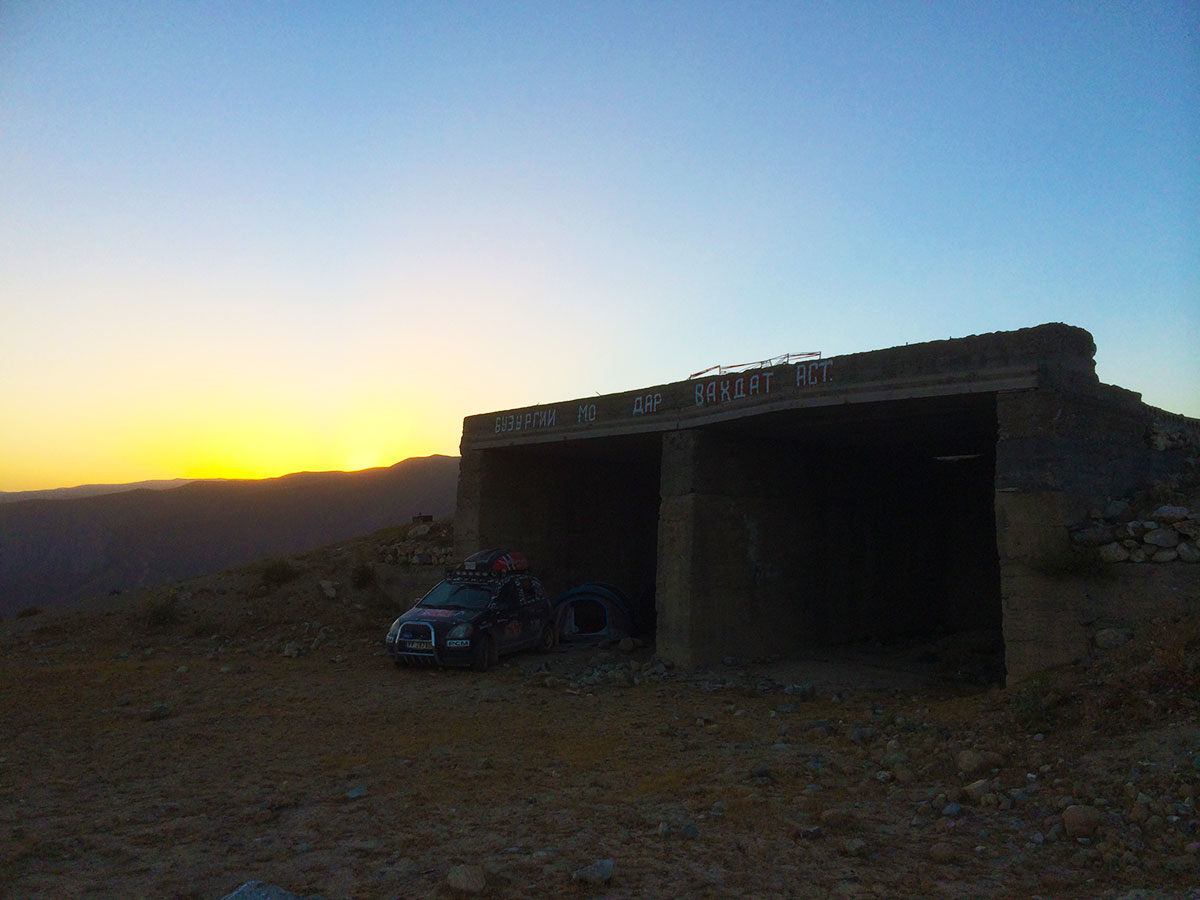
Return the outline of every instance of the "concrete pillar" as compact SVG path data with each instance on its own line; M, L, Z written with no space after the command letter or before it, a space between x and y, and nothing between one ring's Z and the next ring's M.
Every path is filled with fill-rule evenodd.
M664 435L658 539L657 601L659 653L688 668L718 661L726 655L756 657L790 650L804 641L810 619L822 601L814 587L816 579L805 574L813 559L810 529L813 514L802 494L788 444L739 435L719 434L697 429Z
M465 449L461 450L454 529L454 542L453 553L456 561L461 561L480 548L480 520L483 506L482 487L482 470L484 451Z
M1087 625L1091 617L1088 585L1064 571L1056 571L1056 562L1070 552L1065 517L1069 502L1061 491L999 492L996 496L997 547L1000 556L1001 598L1007 679L1012 684L1040 671L1081 659L1088 649Z

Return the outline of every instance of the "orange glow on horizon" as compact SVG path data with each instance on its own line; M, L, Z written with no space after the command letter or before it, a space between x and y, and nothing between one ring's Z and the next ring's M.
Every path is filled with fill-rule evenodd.
M28 432L7 443L0 465L0 491L45 490L87 484L122 484L148 480L193 479L266 479L303 471L351 471L390 466L405 459L435 454L456 455L462 420L458 414L424 409L402 398L364 396L332 412L326 409L243 399L239 409L232 402L218 412L213 401L193 403L186 409L129 410L125 422L115 422L91 407L78 415L53 417L41 434Z

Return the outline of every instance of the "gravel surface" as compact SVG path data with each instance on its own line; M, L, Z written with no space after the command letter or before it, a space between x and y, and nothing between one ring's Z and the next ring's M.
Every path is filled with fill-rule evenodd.
M1083 665L1008 691L909 662L916 655L869 647L833 656L764 661L733 660L701 673L679 673L648 646L518 654L490 672L394 668L380 644L394 610L378 592L320 588L329 572L306 570L305 577L266 592L249 572L192 583L163 610L162 600L139 600L118 611L29 616L0 625L0 898L150 897L221 899L247 881L263 881L308 898L939 897L1200 898L1200 841L1195 803L1200 771L1200 721L1196 700L1200 631L1194 622L1166 622Z

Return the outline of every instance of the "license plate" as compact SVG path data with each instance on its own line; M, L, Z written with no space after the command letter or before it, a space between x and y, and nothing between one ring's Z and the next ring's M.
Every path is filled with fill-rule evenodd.
M431 641L406 641L405 643L406 649L413 650L427 650L432 649L433 645Z

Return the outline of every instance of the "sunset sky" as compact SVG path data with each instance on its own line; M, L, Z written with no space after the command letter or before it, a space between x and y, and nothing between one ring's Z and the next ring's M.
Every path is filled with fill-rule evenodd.
M547 3L61 2L4 0L0 12L0 491L177 477L262 477L300 470L359 468L432 453L456 454L464 415L680 380L705 367L809 350L834 355L1058 321L1084 326L1096 337L1098 374L1171 411L1200 417L1200 8L1193 2L1070 3L646 2Z

